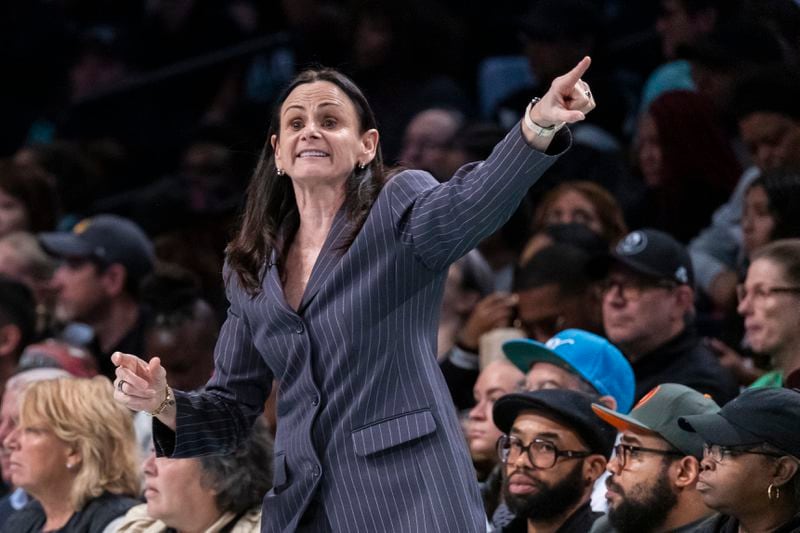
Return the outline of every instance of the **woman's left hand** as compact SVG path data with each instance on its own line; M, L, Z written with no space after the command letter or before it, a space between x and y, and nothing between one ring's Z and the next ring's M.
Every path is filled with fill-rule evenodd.
M574 123L584 120L586 114L596 107L596 104L588 84L580 79L588 69L592 60L587 56L582 59L571 71L554 79L548 91L531 110L530 117L533 122L542 127L547 127L563 123Z

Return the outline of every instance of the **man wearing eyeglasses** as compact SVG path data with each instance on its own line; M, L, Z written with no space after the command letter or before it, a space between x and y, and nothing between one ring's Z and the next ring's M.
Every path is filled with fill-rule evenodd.
M594 415L591 408L593 397L581 392L558 388L506 395L496 401L493 410L494 423L504 433L498 441L498 455L504 466L503 495L505 502L515 514L516 520L500 529L503 533L533 531L549 531L561 533L585 533L600 515L591 511L590 498L594 481L603 473L614 442L615 430Z
M590 533L672 533L693 531L695 527L713 513L703 502L696 489L703 452L703 441L695 434L688 433L680 428L677 420L682 416L717 413L720 408L713 400L690 388L676 384L663 384L650 391L627 416L599 404L593 404L592 408L598 417L617 428L621 434L614 455L608 463L607 468L611 475L606 482L609 513L595 522Z
M631 362L636 379L636 399L640 398L657 385L663 383L679 383L711 396L722 405L738 394L738 387L731 373L722 367L710 348L704 344L693 328L694 302L693 274L691 260L684 246L667 234L651 228L631 232L621 241L610 255L595 265L598 274L606 274L602 305L603 321L607 338L621 349Z

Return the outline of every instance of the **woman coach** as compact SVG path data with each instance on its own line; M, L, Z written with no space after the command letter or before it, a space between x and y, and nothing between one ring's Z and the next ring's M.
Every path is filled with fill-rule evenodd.
M591 61L586 57L570 72L556 79L546 94L527 109L525 119L500 142L486 162L465 165L444 185L425 172L408 170L387 178L382 163L375 119L361 91L347 78L334 70L303 71L288 88L271 122L269 138L252 180L240 231L228 247L225 274L229 311L216 348L214 376L202 393L172 392L157 356L146 363L135 356L116 353L112 360L118 365L115 398L131 409L153 412L155 445L159 454L184 457L229 451L245 436L261 411L274 377L280 381L273 489L264 497L262 531L485 531L485 518L478 490L450 396L435 360L437 320L447 267L505 222L533 182L557 159L543 152L564 152L570 137L558 127L581 120L595 106L587 84L579 80Z

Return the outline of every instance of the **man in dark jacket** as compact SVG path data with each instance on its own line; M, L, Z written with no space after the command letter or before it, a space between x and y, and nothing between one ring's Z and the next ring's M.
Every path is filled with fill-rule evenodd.
M738 395L738 388L732 375L720 365L714 354L695 333L692 324L694 309L693 271L690 258L684 246L665 233L650 228L629 233L605 261L603 267L608 272L603 297L603 321L607 337L622 350L631 362L636 379L636 400L640 398L657 385L668 382L681 384L710 395L721 405Z
M504 434L498 442L498 453L504 467L503 486L504 500L516 517L513 522L500 528L504 533L544 529L561 533L586 532L600 515L591 511L590 498L594 482L603 472L610 456L616 432L613 428L595 416L591 408L592 396L576 391L557 389L548 389L505 395L496 401L493 410L494 422Z

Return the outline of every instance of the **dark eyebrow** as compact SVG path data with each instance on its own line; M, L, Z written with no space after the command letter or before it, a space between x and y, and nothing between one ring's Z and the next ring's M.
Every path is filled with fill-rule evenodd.
M318 107L325 107L334 106L339 107L343 105L340 102L330 101L321 103ZM294 104L287 106L283 112L284 116L289 110L296 109L303 110L305 109L302 105L298 104Z
M634 436L622 435L620 439L621 442L630 443L628 444L639 445L639 446L642 444L640 440Z

